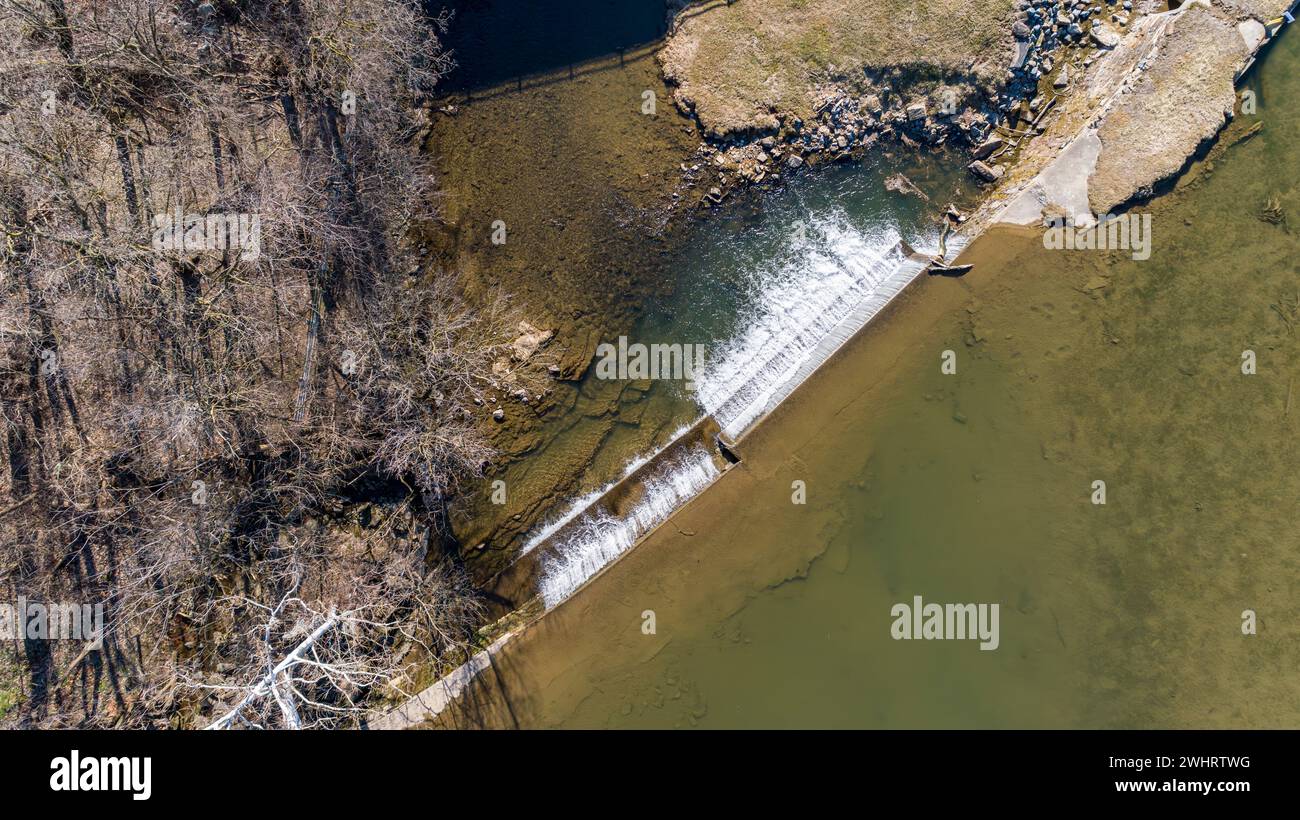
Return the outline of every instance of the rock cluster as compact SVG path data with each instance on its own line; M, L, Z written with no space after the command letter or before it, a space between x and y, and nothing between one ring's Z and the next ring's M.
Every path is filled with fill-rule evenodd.
M794 116L775 114L776 132L753 141L700 144L695 160L680 167L688 184L708 179L712 184L703 200L716 205L732 186L780 180L782 174L796 170L807 164L858 157L884 139L915 148L922 145L937 147L947 144L979 146L992 131L988 115L963 104L974 92L967 86L940 86L927 96L905 97L893 92L888 84L880 83L872 93L856 94L837 88L824 88L815 106L816 119L808 122Z
M980 91L969 81L951 79L945 83L911 83L899 70L876 76L866 74L856 90L847 90L843 82L829 82L821 88L814 105L815 119L810 121L772 110L761 135L703 142L690 162L681 164L685 186L709 185L701 200L708 206L718 205L734 187L779 181L783 174L817 162L857 158L879 142L892 141L908 148L952 146L971 152L971 173L984 182L997 182L1007 170L994 160L1012 146L999 128L1023 135L1039 133L1036 122L1051 104L1050 98L1067 90L1074 76L1093 62L1087 50L1114 48L1133 11L1133 0L1020 0L1018 13L1011 26L1018 46L1001 89ZM898 90L912 87L910 95ZM1068 63L1076 60L1074 73Z
M1093 56L1079 54L1090 49L1110 49L1118 45L1121 31L1129 25L1134 6L1131 0L1020 0L1018 16L1013 24L1017 53L1007 73L1007 83L996 99L994 120L1007 129L1014 129L1024 121L1023 133L1031 136L1041 131L1036 127L1041 114L1052 104L1049 97L1065 92L1073 79L1068 60L1082 56L1082 69L1092 64ZM999 138L997 146L987 143L976 147L970 172L984 181L993 182L1001 178L1005 168L983 161L1003 148Z

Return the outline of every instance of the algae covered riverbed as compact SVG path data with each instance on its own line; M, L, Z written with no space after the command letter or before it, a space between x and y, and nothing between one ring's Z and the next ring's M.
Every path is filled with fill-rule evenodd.
M1248 81L1259 111L1232 126L1227 139L1263 119L1262 133L1199 164L1176 190L1137 210L1152 214L1153 254L1144 262L1116 252L1046 250L1040 232L997 230L978 240L964 256L976 268L963 279L928 279L906 294L737 447L745 461L597 580L510 643L445 723L463 725L658 727L1186 727L1297 726L1298 548L1292 520L1300 495L1295 388L1300 289L1294 215L1300 212L1300 116L1291 102L1300 94L1300 41L1283 37ZM999 604L1000 645L986 652L970 641L904 641L891 638L891 608L918 595L936 602ZM807 504L792 503L795 482L804 482ZM956 373L941 371L944 350L954 353ZM1105 504L1096 504L1096 481L1105 481Z

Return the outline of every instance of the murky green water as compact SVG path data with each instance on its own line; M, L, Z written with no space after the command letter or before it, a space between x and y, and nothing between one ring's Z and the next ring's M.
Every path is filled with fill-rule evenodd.
M1264 132L1203 164L1179 190L1140 210L1153 213L1154 253L1141 263L1115 253L1044 251L1040 235L990 234L971 251L976 270L961 280L929 280L740 446L746 462L626 559L556 611L498 660L493 685L508 698L514 725L577 727L1002 727L1299 726L1300 722L1300 557L1296 324L1300 319L1300 38L1292 31L1276 44L1251 80ZM1001 646L985 653L970 641L893 641L890 608L916 595L934 603L999 603ZM807 505L790 503L793 481L807 483ZM956 353L957 374L939 372L943 350ZM1245 609L1257 616L1257 635L1241 631ZM1106 504L1090 503L1098 479L1106 483ZM1254 351L1257 373L1241 372L1246 350ZM1271 205L1291 223L1265 219ZM654 612L653 635L641 627Z

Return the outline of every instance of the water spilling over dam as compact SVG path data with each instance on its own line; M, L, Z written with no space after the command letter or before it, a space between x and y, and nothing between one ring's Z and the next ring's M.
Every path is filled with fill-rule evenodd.
M840 213L799 222L787 260L772 271L761 271L754 280L758 294L743 330L712 356L701 381L699 396L705 411L716 419L727 437L738 438L755 422L782 400L846 340L865 325L927 266L923 257L939 253L937 231L926 253L913 255L896 226L887 225L868 230L857 229ZM964 243L955 238L948 249L950 254L959 252Z
M901 226L887 223L858 228L842 211L831 209L796 222L778 258L760 261L744 272L746 305L732 334L711 346L696 392L702 416L696 424L682 430L659 452L631 460L620 479L575 501L564 512L542 525L527 541L518 560L496 577L493 592L517 605L537 594L547 610L555 607L719 477L736 457L727 447L780 402L921 274L941 247L938 228L917 242L924 250L914 250L903 238ZM949 237L944 250L951 257L965 245L960 237Z

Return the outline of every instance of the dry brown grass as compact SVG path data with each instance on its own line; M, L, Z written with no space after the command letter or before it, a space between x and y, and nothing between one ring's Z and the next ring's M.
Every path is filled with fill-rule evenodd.
M1294 0L1228 0L1223 5L1237 9L1243 13L1252 15L1263 21L1269 21L1280 16L1293 5Z
M1000 82L1014 52L1011 25L1016 9L1016 0L741 0L732 5L717 2L691 8L679 17L679 26L660 55L666 77L678 86L678 100L691 103L704 128L715 136L775 126L770 114L784 111L809 119L816 85L828 81L851 83L863 80L864 70L879 71L897 67L936 77L955 74L971 75L984 84Z

